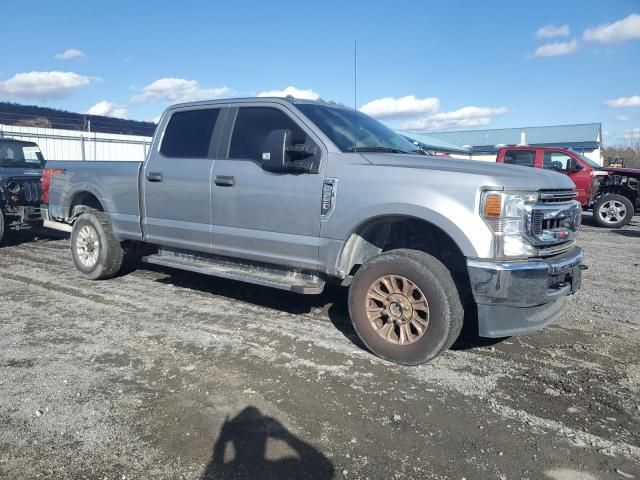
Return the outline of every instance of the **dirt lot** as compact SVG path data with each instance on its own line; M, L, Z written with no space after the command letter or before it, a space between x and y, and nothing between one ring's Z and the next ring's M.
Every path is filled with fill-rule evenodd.
M132 479L136 478L349 479L640 479L640 217L632 225L616 232L585 226L580 238L590 269L585 273L583 290L573 298L561 321L542 332L493 344L461 345L430 364L412 369L383 362L362 349L348 323L343 292L335 289L317 297L306 297L181 272L146 268L115 280L93 283L79 279L71 261L66 239L47 232L34 241L27 235L0 249L0 479L67 478Z

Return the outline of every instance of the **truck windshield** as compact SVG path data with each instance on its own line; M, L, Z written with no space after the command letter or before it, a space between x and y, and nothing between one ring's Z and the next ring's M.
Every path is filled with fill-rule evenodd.
M39 168L43 166L44 162L44 158L39 148L35 143L15 141L0 140L0 167L16 167Z
M309 103L295 104L324 134L328 136L342 152L378 152L401 153L421 153L414 144L381 123L362 113L344 108Z
M573 153L577 155L582 160L594 169L600 169L603 167L602 166L584 155L574 150L573 149Z

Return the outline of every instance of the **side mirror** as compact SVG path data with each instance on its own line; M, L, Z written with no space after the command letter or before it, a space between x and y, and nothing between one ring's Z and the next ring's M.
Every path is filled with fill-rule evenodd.
M291 130L285 129L271 131L264 140L262 152L262 168L267 171L276 172L311 172L313 165L312 158L316 153L318 148L300 144L293 145L292 140L292 134Z
M262 168L267 171L276 172L284 172L289 170L287 164L287 149L292 146L291 138L292 134L291 130L280 129L272 131L268 134L264 141L262 151Z
M584 170L584 167L574 159L573 158L567 163L566 170L567 172L571 173L575 173Z

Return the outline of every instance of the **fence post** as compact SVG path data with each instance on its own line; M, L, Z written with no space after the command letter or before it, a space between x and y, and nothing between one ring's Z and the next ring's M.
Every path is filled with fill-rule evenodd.
M80 137L81 143L81 155L82 161L84 161L86 160L85 155L85 139L83 135L81 133Z

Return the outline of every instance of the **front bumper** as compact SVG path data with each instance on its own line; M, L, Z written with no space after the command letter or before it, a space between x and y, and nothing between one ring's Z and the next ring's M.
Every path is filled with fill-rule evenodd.
M47 204L42 204L40 208L41 215L43 220L48 221L54 220L51 217L48 206Z
M581 287L582 250L579 246L567 252L550 258L522 261L492 261L468 259L467 264L473 295L478 307L478 334L484 337L501 337L527 333L539 329L555 320L562 312L568 295L575 293Z

